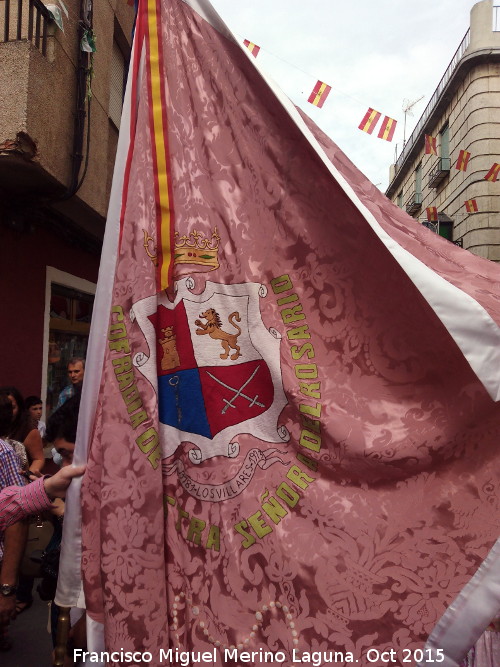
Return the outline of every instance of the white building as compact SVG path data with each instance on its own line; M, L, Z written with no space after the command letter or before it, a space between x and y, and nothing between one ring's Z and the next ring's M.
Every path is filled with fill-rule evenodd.
M436 207L439 215L439 223L433 226L441 235L484 258L500 261L500 173L496 182L485 180L486 175L495 163L500 163L500 0L481 0L471 10L470 27L411 136L390 172L390 184L386 193L391 200L423 223L427 225L427 208ZM437 155L425 154L425 135L436 137ZM467 170L462 172L455 167L462 150L470 153ZM465 201L476 200L477 212L467 212Z

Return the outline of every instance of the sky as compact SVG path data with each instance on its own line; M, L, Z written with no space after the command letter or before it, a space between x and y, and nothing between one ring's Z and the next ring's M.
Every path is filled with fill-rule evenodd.
M383 191L388 187L389 167L402 150L404 135L408 139L469 27L471 9L476 0L375 0L251 0L211 0L214 8L239 40L247 39L261 47L257 60L259 64L279 85L290 99L307 113L333 140L368 178ZM376 137L379 125L371 136L357 128L369 106L398 121L394 138L390 143ZM307 100L318 79L333 87L321 110ZM403 107L420 99L406 116L405 133Z

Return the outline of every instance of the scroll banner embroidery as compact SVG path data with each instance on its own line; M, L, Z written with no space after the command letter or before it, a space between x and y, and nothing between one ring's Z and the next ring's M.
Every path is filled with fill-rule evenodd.
M278 456L288 454L275 448L265 451L254 448L248 452L240 468L231 480L219 485L200 483L189 476L182 461L177 460L171 464L163 464L164 475L169 476L177 472L179 481L183 488L192 496L200 500L211 502L220 502L241 494L251 482L257 467L265 470L277 463L287 465L290 461L284 461Z

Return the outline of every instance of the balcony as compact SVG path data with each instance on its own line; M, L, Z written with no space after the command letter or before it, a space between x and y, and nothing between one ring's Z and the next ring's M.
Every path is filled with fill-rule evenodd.
M418 192L414 192L406 204L406 212L411 215L413 215L418 212L421 208L422 204L422 194Z
M0 42L22 41L27 40L33 43L42 53L45 57L47 50L47 45L48 27L52 20L52 16L43 3L39 0L4 0L0 5L3 9L0 13Z
M442 157L437 160L429 175L428 184L430 188L437 188L448 176L450 171L451 163L451 159Z

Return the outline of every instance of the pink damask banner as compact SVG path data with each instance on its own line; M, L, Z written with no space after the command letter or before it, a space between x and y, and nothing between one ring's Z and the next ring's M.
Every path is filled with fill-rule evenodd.
M306 662L371 665L416 663L434 625L486 556L499 533L498 497L500 414L498 406L499 268L431 233L390 203L310 120L300 115L257 71L254 59L233 39L205 1L158 0L171 213L175 229L174 284L160 292L156 288L157 252L154 153L145 52L137 41L128 93L133 125L121 121L129 158L117 165L121 210L109 217L107 235L115 243L121 217L123 228L110 298L111 314L106 339L94 336L96 359L104 344L104 363L92 389L88 380L83 392L88 405L97 397L87 472L83 485L83 573L88 614L103 625L106 650L152 654L151 665L178 664L181 655L205 654L206 665L240 664L251 653L251 664Z

